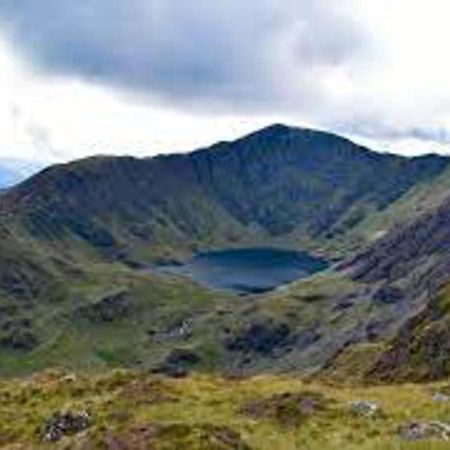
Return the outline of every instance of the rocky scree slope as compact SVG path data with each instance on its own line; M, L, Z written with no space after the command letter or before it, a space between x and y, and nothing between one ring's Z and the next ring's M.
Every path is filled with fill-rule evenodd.
M373 381L429 380L442 378L450 374L450 300L449 290L450 272L450 194L446 199L408 222L397 226L392 231L342 267L353 280L373 287L372 299L381 299L397 311L396 317L399 327L394 336L383 345L377 355L364 369L366 379ZM352 352L355 348L350 348L347 352Z

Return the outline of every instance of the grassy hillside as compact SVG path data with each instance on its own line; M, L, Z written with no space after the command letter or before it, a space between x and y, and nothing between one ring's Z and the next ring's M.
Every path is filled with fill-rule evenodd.
M76 280L70 284L57 283L50 277L49 290L43 290L38 296L16 301L6 297L1 300L0 333L0 373L4 375L25 374L48 367L60 366L93 372L115 367L134 367L158 369L164 372L205 371L240 374L245 373L296 371L310 371L322 365L344 344L364 313L369 307L368 303L356 305L351 314L338 320L336 306L344 294L353 292L357 285L351 281L332 274L294 285L285 291L268 295L243 297L209 290L184 279L153 274L147 270L136 271L120 264L91 264L76 274Z
M446 242L445 221L421 219L425 223L434 223L437 235L417 234L424 242L417 256L408 253L412 242L419 241L413 224L405 242L394 232L343 267L266 295L242 297L208 290L185 279L152 274L149 263L153 260L184 258L198 249L248 245L310 246L313 250L328 249L331 255L339 257L362 246L369 235L353 248L345 238L362 223L383 214L403 217L399 204L420 204L405 198L421 198L426 204L434 191L444 196L447 159L435 156L411 159L374 153L337 136L318 132L274 126L241 139L189 154L146 159L98 157L50 168L0 196L0 373L5 375L24 374L56 365L93 372L116 367L136 367L170 373L197 371L242 374L297 372L311 374L333 364L335 358L354 345L383 343L395 338L397 331L428 302L434 293L427 283L409 284L423 275L445 282L445 258L434 264L434 248ZM389 273L402 269L407 274L393 279Z
M0 382L1 407L0 412L1 448L21 450L34 449L101 449L210 450L354 450L440 450L448 448L445 437L436 430L416 441L406 440L412 424L446 423L450 412L450 402L436 400L436 394L448 392L448 384L444 382L437 384L372 387L337 387L307 383L299 379L263 375L247 379L228 379L200 375L179 379L172 379L141 373L118 371L102 375L90 376L54 371L50 371L31 378ZM376 411L373 415L353 402L368 402L375 405ZM62 417L70 417L62 428Z

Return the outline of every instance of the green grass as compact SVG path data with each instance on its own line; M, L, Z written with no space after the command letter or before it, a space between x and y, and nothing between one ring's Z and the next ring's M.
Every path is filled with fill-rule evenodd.
M0 448L38 449L43 448L81 448L86 449L105 448L105 437L112 436L144 448L179 450L195 449L214 450L247 448L258 450L336 450L340 449L387 450L437 450L449 448L447 442L429 441L411 443L402 441L398 435L399 427L411 421L447 420L450 414L450 404L433 402L432 394L444 384L367 387L331 386L307 383L297 378L266 376L243 379L226 379L214 376L196 375L183 379L168 379L138 372L116 371L94 376L78 375L74 380L61 371L47 371L30 378L5 381L0 382ZM93 416L93 425L88 431L54 444L42 443L42 428L46 421L55 411L88 409ZM303 413L292 400L288 405L279 404L278 409L270 410L270 404L288 393L293 398L309 397L323 399L322 407ZM383 413L378 417L370 419L354 415L349 404L355 400L370 400L379 403ZM248 413L249 406L259 402L267 408ZM152 426L153 432L150 436L138 431ZM218 446L216 440L225 434L228 438Z

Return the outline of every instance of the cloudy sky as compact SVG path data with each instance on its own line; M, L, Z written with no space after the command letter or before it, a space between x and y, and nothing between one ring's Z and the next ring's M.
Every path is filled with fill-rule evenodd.
M435 151L450 153L450 59L448 55L450 4L443 0L258 0L0 0L0 158L52 161L63 161L96 153L150 155L163 152L188 150L220 140L233 138L274 122L332 130L378 149L413 154Z

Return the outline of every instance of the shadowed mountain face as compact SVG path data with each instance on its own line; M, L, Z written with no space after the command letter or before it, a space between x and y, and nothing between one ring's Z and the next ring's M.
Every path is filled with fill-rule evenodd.
M329 241L352 228L374 211L385 208L415 185L435 177L449 164L445 158L434 156L410 159L371 152L335 135L275 125L234 142L218 144L210 148L189 154L160 157L144 160L129 158L94 158L50 168L17 187L1 199L0 210L14 215L31 235L44 239L58 239L62 236L76 237L94 248L105 250L111 254L125 254L143 243L157 254L159 249L202 248L233 243L286 239L293 244L324 239Z
M393 340L408 320L429 304L449 278L447 257L449 208L445 175L449 160L439 156L411 158L375 153L333 134L275 125L233 142L225 142L189 154L165 156L148 159L96 157L48 168L0 196L0 373L20 373L54 365L95 368L114 366L141 366L174 373L193 369L247 372L299 370L311 373L332 364L337 355L359 343ZM212 291L190 281L146 271L150 262L172 263L196 253L220 248L279 246L325 252L330 258L360 252L341 265L344 269L297 283L279 293L271 293L246 301L230 293ZM423 213L416 208L439 191L440 202ZM385 236L373 242L382 223ZM363 233L367 223L372 233Z

